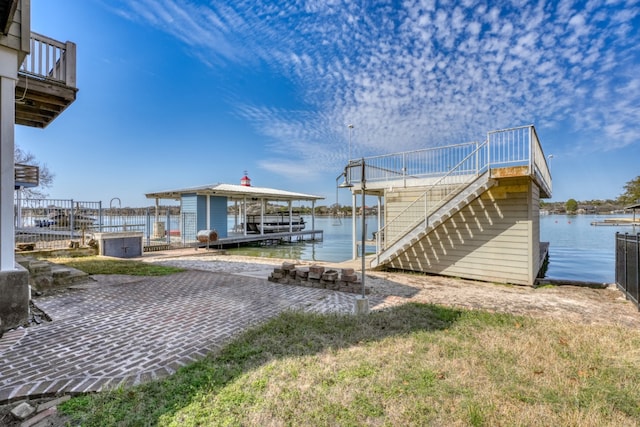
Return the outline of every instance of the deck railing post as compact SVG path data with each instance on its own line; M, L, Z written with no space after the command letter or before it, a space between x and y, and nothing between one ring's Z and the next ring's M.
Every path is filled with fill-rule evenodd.
M490 153L492 148L491 145L490 133L487 133L487 137L486 144L487 148L486 161L487 171L490 171L491 166L491 157Z
M65 50L61 58L64 62L64 67L65 79L66 85L72 87L76 88L76 44L72 42L67 41L66 43Z
M403 152L402 155L402 171L403 183L403 187L406 187L406 153Z
M534 170L534 166L536 163L534 146L533 145L533 127L529 125L529 172L532 177L535 173Z
M476 171L476 175L479 175L480 172L479 167L479 158L480 154L479 149L479 144L480 143L476 142L475 147L475 157L476 163L475 167Z

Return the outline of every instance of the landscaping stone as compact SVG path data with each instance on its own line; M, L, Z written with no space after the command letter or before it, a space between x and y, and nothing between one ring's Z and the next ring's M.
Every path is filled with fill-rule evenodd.
M317 279L317 280L321 279L322 275L324 272L325 268L321 266L311 266L309 267L309 271L308 278L311 279Z
M322 280L327 281L333 282L337 280L338 278L338 272L334 270L329 270L325 272L324 272L321 278Z
M37 408L37 412L41 412L47 409L51 408L67 401L70 400L71 396L67 395L65 395L60 397L43 403L38 405Z
M22 402L10 411L12 415L19 420L24 420L30 416L35 412L35 408L26 402Z
M52 407L45 410L32 417L21 423L20 427L47 427L51 425L49 417L54 416L57 412L57 407Z
M349 275L342 274L341 279L342 281L347 282L356 282L358 279L357 275L353 274Z
M294 263L286 262L285 261L282 265L282 270L287 271L295 270L296 266Z
M297 268L291 263L283 263L282 268L275 268L268 278L268 281L281 284L300 286L311 288L332 290L353 293L362 293L361 282L358 281L357 276L351 268L342 269L339 271L332 269L326 269L320 266L311 266L307 268ZM367 288L366 293L370 293Z

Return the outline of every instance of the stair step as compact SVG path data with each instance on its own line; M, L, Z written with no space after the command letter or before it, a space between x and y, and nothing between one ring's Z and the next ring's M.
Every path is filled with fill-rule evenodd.
M31 261L33 262L29 262L26 268L28 269L30 273L37 275L47 274L51 274L52 270L51 266L49 263L41 261Z
M57 276L64 276L70 274L71 270L70 268L62 266L56 265L51 267L51 269L52 275Z
M54 286L59 287L66 286L85 280L89 278L88 274L79 270L68 267L62 266L56 266L52 268L52 275Z

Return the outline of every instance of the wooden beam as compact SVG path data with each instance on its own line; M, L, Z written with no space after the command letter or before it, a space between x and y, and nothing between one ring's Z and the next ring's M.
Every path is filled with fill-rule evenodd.
M69 105L75 101L77 90L78 89L54 82L49 82L26 75L20 75L15 90L16 105L15 122L17 124L33 127L43 128L58 117Z

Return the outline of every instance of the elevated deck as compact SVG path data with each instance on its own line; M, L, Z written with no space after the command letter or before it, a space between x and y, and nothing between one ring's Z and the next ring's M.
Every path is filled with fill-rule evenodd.
M365 193L373 195L383 195L385 191L391 191L395 188L422 187L465 184L472 181L474 177L489 171L491 178L530 177L534 180L540 189L542 199L551 197L552 185L550 170L536 131L532 125L488 132L486 140L482 143L474 142L430 148L415 151L395 153L352 160L345 168L346 181L352 187L352 191L360 192L363 184L362 170L364 169Z
M539 269L539 225L536 213L539 208L539 199L551 197L552 183L548 163L533 125L488 132L486 140L480 144L475 142L352 160L347 165L343 174L345 181L341 186L350 187L353 193L384 197L384 223L376 233L376 254L369 263L372 268L397 268L490 281L499 281L531 285ZM354 230L354 255L357 248Z
M33 32L30 38L30 54L26 56L18 72L18 81L15 88L16 110L15 123L21 125L40 128L44 128L55 119L71 104L75 101L77 92L76 83L76 45L68 41L63 43Z

